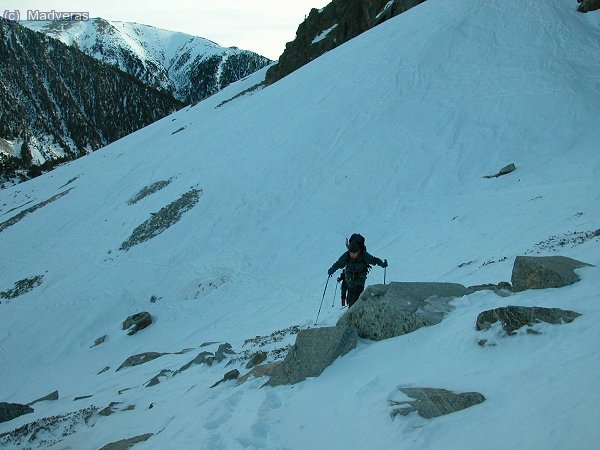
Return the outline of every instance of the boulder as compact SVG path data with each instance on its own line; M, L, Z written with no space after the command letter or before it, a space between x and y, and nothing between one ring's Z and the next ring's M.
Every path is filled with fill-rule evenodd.
M249 378L254 377L258 378L265 376L270 376L276 367L281 364L281 361L275 361L275 362L254 366L248 373L238 379L236 385L240 385L246 382Z
M9 421L14 419L22 415L28 414L34 412L32 408L26 405L11 403L0 402L0 423Z
M476 330L483 330L489 329L491 325L499 321L508 335L514 335L517 330L524 326L530 326L537 323L544 322L551 324L569 323L582 314L569 310L564 310L557 308L530 307L516 306L507 306L485 311L479 314L476 321Z
M338 326L345 325L356 329L360 337L376 341L387 339L412 332L422 327L438 324L453 307L448 303L453 299L472 293L473 291L459 284L451 283L416 282L393 282L386 285L376 285L368 286L357 301L338 321Z
M498 173L491 175L484 176L484 178L496 178L510 173L516 170L516 167L514 163L512 163L505 166L498 171Z
M146 363L164 355L168 353L147 352L145 353L137 354L130 357L125 360L119 367L116 371L118 371L125 368L132 367Z
M416 400L412 401L392 401L392 406L401 406L392 411L391 416L394 418L399 415L405 416L413 412L417 412L421 417L429 419L462 410L481 403L486 400L482 394L475 392L455 393L445 389L427 388L401 388L401 392Z
M517 256L514 263L511 280L513 288L517 292L533 289L558 288L572 284L580 280L580 277L575 273L574 269L592 265L576 260L561 256L532 257L530 256Z
M580 4L577 10L580 12L585 13L593 11L600 9L600 0L577 0Z
M127 335L133 335L152 324L152 319L151 315L147 312L144 311L128 317L123 323L122 326L123 330L129 330Z
M286 356L283 362L274 369L269 380L266 384L270 386L287 385L298 383L309 377L319 376L334 360L356 347L357 343L357 334L355 329L347 326L337 326L335 327L326 327L302 330L298 334L295 343Z
M248 362L245 367L246 369L250 369L258 365L263 363L267 358L267 353L263 351L258 351L251 356L249 361Z
M217 382L210 387L213 388L222 383L227 381L236 380L239 378L240 373L238 369L234 369L224 374L222 379Z

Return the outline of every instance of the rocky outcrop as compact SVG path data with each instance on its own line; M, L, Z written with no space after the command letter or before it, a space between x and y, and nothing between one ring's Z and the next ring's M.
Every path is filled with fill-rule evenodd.
M511 280L513 287L516 292L533 289L558 288L572 284L580 280L580 277L575 273L575 269L591 265L586 263L562 256L533 257L525 256L517 256L514 263Z
M136 443L144 442L151 438L155 434L151 433L145 434L126 439L120 440L103 446L100 450L127 450L133 447Z
M516 170L516 167L514 163L505 166L496 173L497 174L484 176L484 178L497 178L501 176L506 175Z
M146 328L152 324L152 317L148 312L144 311L133 315L126 318L122 325L122 330L128 330L128 335L133 335L142 330Z
M592 11L594 11L600 9L600 0L577 0L580 4L577 10L580 12L585 13Z
M290 350L283 362L274 369L269 380L266 384L270 386L286 385L298 383L309 377L319 376L334 360L356 347L357 343L357 334L355 329L347 326L337 326L303 330L298 333L295 344Z
M257 378L265 376L270 376L273 372L277 366L281 364L281 361L275 361L270 363L259 365L254 367L247 373L238 379L236 385L240 385L248 381L252 376Z
M43 401L54 401L59 399L59 394L58 390L57 390L43 397L37 399L27 404L30 406Z
M146 353L137 354L130 357L125 360L115 371L119 371L125 368L133 367L139 365L144 364L169 353L146 352Z
M239 378L240 373L238 369L234 369L224 374L223 378L212 385L210 388L213 388L222 383L227 381L236 380Z
M433 325L441 322L443 318L453 308L448 304L451 300L474 292L459 284L450 283L416 282L393 282L386 285L376 285L368 286L354 305L339 319L338 324L352 327L357 330L359 337L377 341L387 339L412 332L422 327Z
M399 415L405 416L416 411L421 417L429 419L462 410L481 403L486 400L482 394L475 392L455 393L445 389L425 388L401 388L400 391L416 400L412 401L392 401L391 404L398 407L393 409L391 416L394 418Z
M0 402L0 423L9 421L20 416L34 412L32 408L26 405L11 403Z
M559 308L527 307L519 306L507 306L485 311L479 314L476 321L476 330L483 330L489 329L491 325L497 322L501 322L503 330L509 335L514 335L516 331L522 327L531 325L542 322L553 324L569 323L582 314L569 310L563 310Z
M313 8L304 21L299 25L294 41L286 43L286 47L277 64L269 69L266 76L266 83L271 84L286 76L314 59L387 20L421 3L426 0L333 0L330 4L319 10Z

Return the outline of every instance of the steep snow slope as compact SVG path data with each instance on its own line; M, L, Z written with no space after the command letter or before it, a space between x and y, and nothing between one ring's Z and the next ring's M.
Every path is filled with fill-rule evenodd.
M261 80L263 71L205 101L170 116L97 152L20 186L0 192L0 288L6 292L18 280L44 275L40 287L0 305L0 401L26 403L58 388L61 400L36 404L34 413L0 425L0 433L39 418L118 401L137 408L80 425L55 448L99 448L109 442L149 432L156 435L135 448L290 448L456 449L595 448L598 438L600 359L596 350L599 339L600 237L552 247L536 243L600 228L600 161L596 118L599 111L600 17L577 14L571 0L428 1L325 55L272 86L214 107ZM261 388L264 378L235 388L231 382L209 389L227 371L240 365L197 366L150 389L143 385L162 369L176 370L195 356L205 341L230 342L236 351L244 350L244 340L296 325L313 326L330 265L343 251L343 239L356 230L366 235L370 252L389 261L387 281L450 281L470 284L508 280L515 255L529 253L568 255L597 266L580 270L583 281L563 289L518 293L506 299L485 291L454 302L456 309L442 324L378 344L366 341L319 376L292 387ZM544 327L542 336L519 335L482 350L474 326L478 312L506 304L555 306L584 313L572 324ZM425 386L483 393L487 399L482 405L428 422L413 417L390 420L389 400L398 398L398 386ZM202 191L197 204L163 233L126 251L119 249L139 225L190 190ZM138 367L114 372L125 358L140 352L175 352L194 347L195 353L165 356ZM156 322L132 338L119 328L126 315L147 309ZM341 313L330 280L318 325L334 324ZM11 217L70 188L67 194L12 223ZM170 179L169 185L133 204L128 204L143 188ZM496 179L482 178L515 161L518 171ZM377 267L369 276L370 283L381 283L384 274ZM109 336L103 345L89 348L102 335ZM74 396L94 395L74 403Z

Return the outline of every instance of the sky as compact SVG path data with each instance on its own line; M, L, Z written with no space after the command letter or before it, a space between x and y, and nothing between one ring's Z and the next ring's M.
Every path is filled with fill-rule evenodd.
M100 17L109 20L135 22L206 38L226 47L233 46L254 51L275 61L282 54L286 43L294 39L297 28L312 8L320 8L328 4L330 0L196 0L150 0L142 2L115 0L2 0L0 10L3 15L13 16L15 11L19 12L22 20L27 16L27 10L89 12L90 17Z

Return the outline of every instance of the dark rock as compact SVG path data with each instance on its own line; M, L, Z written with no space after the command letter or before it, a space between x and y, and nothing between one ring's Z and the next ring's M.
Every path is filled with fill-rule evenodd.
M562 256L533 257L527 256L517 256L514 263L511 280L514 290L518 292L530 289L558 288L572 284L580 280L580 277L575 273L574 269L592 265L586 263Z
M573 311L556 308L528 307L517 306L508 306L486 311L479 314L476 321L476 330L483 330L489 329L491 325L499 321L503 324L501 325L508 335L514 335L515 331L524 326L530 326L537 323L544 322L551 324L569 323L582 314Z
M101 337L97 339L96 339L94 343L90 348L92 348L96 346L100 345L106 341L107 336L105 335Z
M234 352L230 343L224 343L219 346L215 354L215 358L216 362L220 362L224 360L226 357L226 355L230 355L235 354L235 350Z
M105 366L107 367L104 367L101 371L96 374L99 375L103 373L108 371L110 368L110 366Z
M34 412L32 408L26 405L11 403L0 402L0 423L9 421L20 416Z
M577 10L580 12L585 13L593 11L600 9L600 0L578 0L579 6Z
M93 395L85 395L83 396L79 396L75 397L73 401L77 401L93 397Z
M164 355L168 353L147 352L135 355L134 355L126 359L119 367L116 371L118 371L125 368L137 366L146 363Z
M267 358L267 353L263 351L260 351L253 354L250 359L246 365L246 369L250 369L258 365L263 363Z
M599 235L600 237L600 228L596 230L595 229L594 236L598 237Z
M223 378L219 381L212 385L211 388L213 388L222 383L226 381L235 380L239 377L240 373L238 369L233 369L225 374Z
M127 450L131 448L136 444L141 442L145 442L153 436L153 432L145 434L122 440L107 444L107 445L103 446L100 450Z
M306 19L299 26L294 40L286 44L285 50L278 60L278 64L268 70L265 80L267 84L272 84L323 54L391 18L423 2L425 0L368 0L334 0L320 10L312 9Z
M152 324L152 319L151 315L147 312L141 312L128 317L123 323L123 330L129 330L127 335L132 335L147 327Z
M483 178L496 178L510 173L516 170L516 167L514 163L512 163L508 165L499 170L499 172L494 175L483 176L485 177Z
M115 406L121 403L119 402L112 402L106 407L97 413L100 415L106 417L116 412Z
M160 383L162 378L167 378L173 375L173 371L166 369L164 369L158 374L150 380L149 381L146 385L146 387L151 387L156 385Z
M272 386L294 384L302 381L309 377L314 377L318 376L339 357L347 353L357 346L357 333L354 328L345 326L336 326L302 330L298 333L295 344L290 350L283 362L274 369L267 385Z
M194 359L180 368L177 372L181 372L188 369L193 365L200 364L205 364L211 367L215 359L213 353L209 352L202 352L197 355Z
M260 365L253 367L251 371L239 378L236 385L240 385L246 382L249 378L253 377L257 377L270 376L276 367L281 364L281 361L276 361L271 363Z
M59 394L58 390L55 391L45 396L28 403L28 407L36 403L44 401L54 401L59 399Z
M360 337L377 341L398 336L412 332L422 327L440 323L445 315L454 308L448 303L455 298L474 292L459 284L447 283L410 282L403 283L393 282L386 285L376 285L368 286L357 301L338 321L338 325L346 325L356 329Z
M444 389L426 388L401 388L400 390L407 395L416 400L397 402L392 400L392 405L401 407L393 410L391 414L392 418L401 415L405 416L413 412L417 412L421 417L429 419L462 410L481 403L486 400L482 394L476 392L456 393Z

